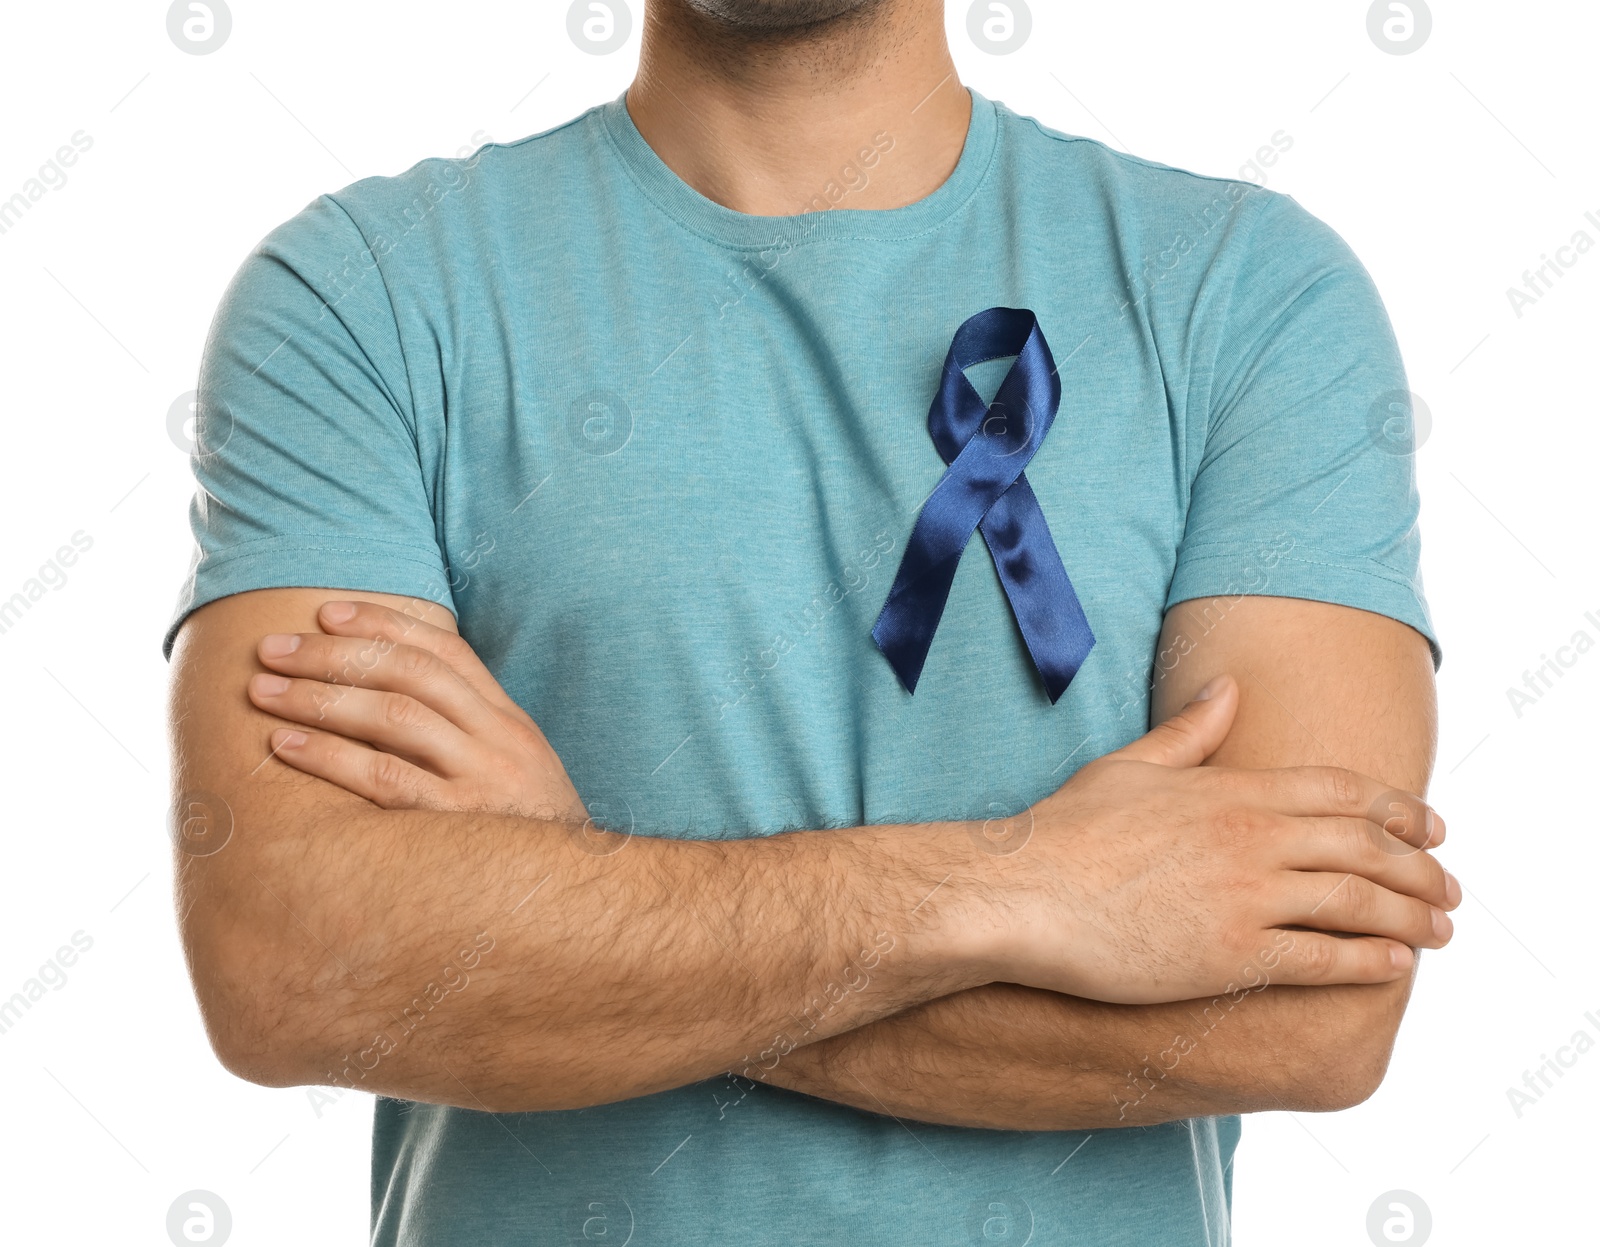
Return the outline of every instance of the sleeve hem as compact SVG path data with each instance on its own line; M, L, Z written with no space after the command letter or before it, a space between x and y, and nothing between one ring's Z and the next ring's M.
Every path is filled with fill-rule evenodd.
M1253 545L1231 553L1208 553L1185 557L1175 573L1166 599L1166 610L1180 602L1217 597L1268 596L1326 602L1381 614L1410 626L1428 642L1435 671L1442 665L1442 651L1428 609L1418 589L1401 574L1372 559L1340 559L1311 550L1277 558L1270 566Z
M266 538L199 556L185 584L162 644L163 656L169 659L180 625L197 609L219 599L251 590L294 587L380 593L423 598L457 614L446 571L436 551L376 539L338 535Z

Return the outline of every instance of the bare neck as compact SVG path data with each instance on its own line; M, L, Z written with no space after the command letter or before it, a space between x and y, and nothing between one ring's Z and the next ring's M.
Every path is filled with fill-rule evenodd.
M646 10L639 69L627 96L627 108L641 135L668 167L702 195L738 212L784 216L828 205L878 209L903 206L925 197L946 180L960 157L970 118L970 95L961 89L944 35L941 0L886 0L801 37L749 37L715 26L677 0L651 0Z

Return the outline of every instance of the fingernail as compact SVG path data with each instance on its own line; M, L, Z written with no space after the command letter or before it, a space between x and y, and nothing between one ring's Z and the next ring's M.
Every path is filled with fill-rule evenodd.
M1411 966L1413 954L1408 947L1397 945L1391 945L1390 952L1392 965L1398 970L1405 970Z
M290 686L290 680L275 674L259 674L253 677L253 689L260 696L277 696L285 692Z
M1433 907L1431 913L1433 930L1436 937L1442 939L1447 939L1451 933L1452 927L1450 920L1443 910Z
M272 739L274 751L299 748L306 743L307 737L303 732L288 730L281 730L274 733Z
M321 609L321 613L324 619L335 624L347 622L356 614L357 608L355 604L348 602L328 602Z
M1193 698L1192 702L1198 702L1210 699L1218 693L1225 684L1227 677L1223 675L1219 675L1207 683Z
M1449 871L1444 871L1445 893L1447 900L1452 907L1459 905L1463 895L1461 886L1456 878Z
M266 658L282 658L296 651L300 644L300 636L293 634L271 634L263 637L259 645L259 653Z

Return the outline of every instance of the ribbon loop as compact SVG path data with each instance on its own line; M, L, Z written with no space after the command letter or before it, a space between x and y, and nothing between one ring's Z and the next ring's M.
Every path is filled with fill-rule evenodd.
M947 468L914 524L899 570L871 635L909 692L914 693L964 550L974 531L981 529L1017 624L1053 705L1059 699L1096 643L1025 471L1055 420L1062 392L1056 366L1033 311L998 307L971 316L955 333L928 417L929 433ZM1017 357L991 403L985 404L964 373L968 366L1010 356Z

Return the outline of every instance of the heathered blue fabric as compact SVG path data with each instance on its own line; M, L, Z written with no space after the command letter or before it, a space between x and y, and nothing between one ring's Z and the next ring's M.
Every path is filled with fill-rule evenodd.
M787 829L978 817L1019 809L1145 730L1162 612L1178 600L1214 598L1217 619L1244 593L1309 598L1385 613L1434 638L1420 587L1413 471L1382 425L1406 378L1380 297L1340 237L1281 194L1167 168L1063 135L975 95L968 141L954 174L928 198L896 210L743 216L696 195L652 153L618 99L545 134L362 182L316 200L253 251L223 300L205 352L199 391L206 423L193 525L200 551L174 620L225 594L305 585L419 595L447 604L477 652L549 736L581 793L606 820L654 836L746 837ZM990 1132L897 1121L776 1089L717 1081L582 1111L504 1116L379 1100L374 1143L374 1242L415 1247L610 1241L656 1247L864 1242L890 1247L999 1241L1164 1247L1225 1244L1236 1117L1089 1134ZM907 696L869 635L919 507L944 470L924 422L950 336L967 316L992 304L1034 309L1058 363L1065 394L1056 424L1027 471L1099 643L1058 706L1043 695L981 540L968 546L916 696ZM864 176L896 159L892 132L862 136ZM992 393L1004 363L974 370L981 391Z

